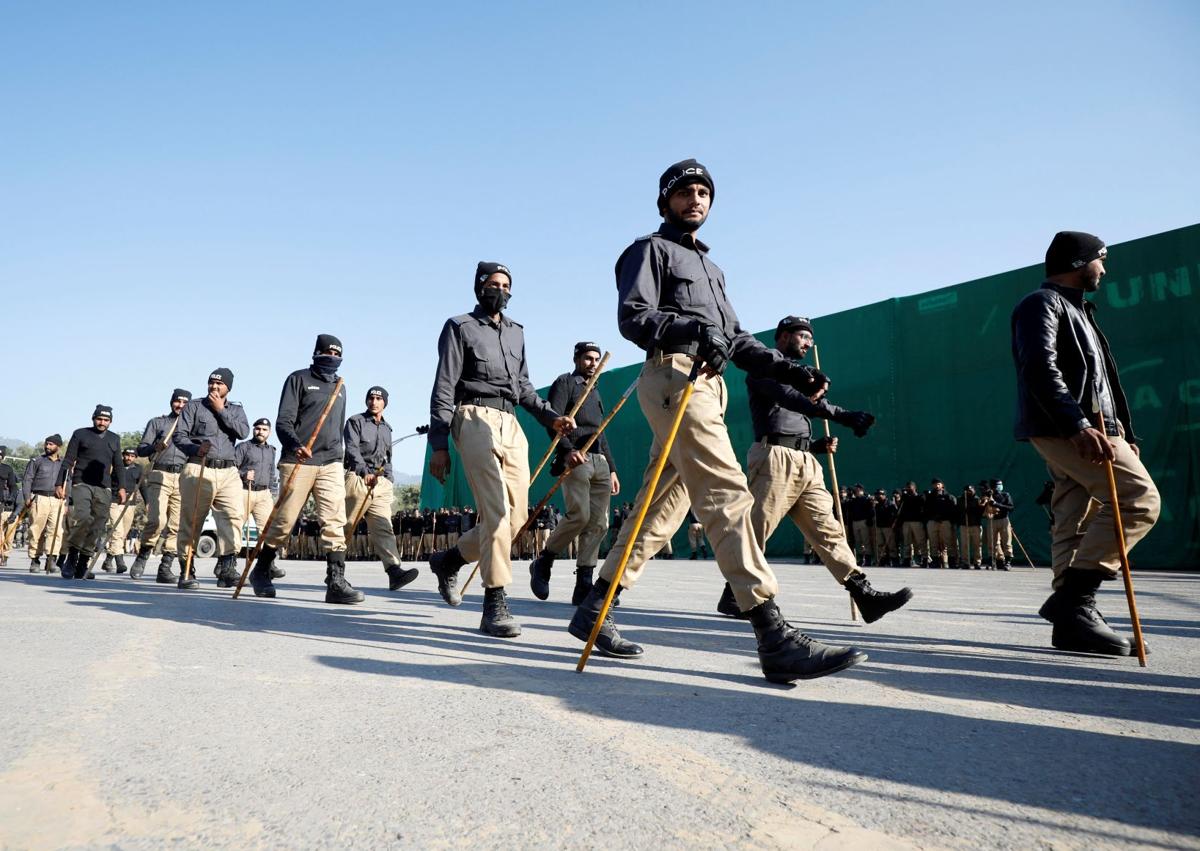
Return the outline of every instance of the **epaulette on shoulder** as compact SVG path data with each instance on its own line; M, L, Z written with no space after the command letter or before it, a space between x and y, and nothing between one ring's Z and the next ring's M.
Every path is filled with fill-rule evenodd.
M471 314L469 313L451 317L448 321L458 326L473 318Z

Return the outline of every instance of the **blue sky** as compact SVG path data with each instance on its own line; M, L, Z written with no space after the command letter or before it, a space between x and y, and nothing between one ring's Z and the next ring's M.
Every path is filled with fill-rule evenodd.
M1193 2L701 4L100 3L0 3L0 285L8 366L0 397L0 435L33 441L86 424L94 402L113 404L119 430L134 430L165 409L171 387L200 389L210 368L229 365L250 418L272 416L284 375L307 363L316 332L333 332L346 342L345 376L355 399L377 382L391 391L388 418L400 433L426 420L436 338L444 318L471 309L470 277L477 259L500 259L515 270L511 315L525 324L532 378L541 387L568 368L573 342L592 338L612 349L616 365L640 357L616 332L612 262L630 239L654 229L656 177L669 162L695 155L713 171L718 192L705 231L745 327L761 331L786 313L824 314L1038 262L1054 230L1087 229L1115 242L1190 224L1200 218L1200 4ZM417 473L425 446L416 439L402 445L396 469Z

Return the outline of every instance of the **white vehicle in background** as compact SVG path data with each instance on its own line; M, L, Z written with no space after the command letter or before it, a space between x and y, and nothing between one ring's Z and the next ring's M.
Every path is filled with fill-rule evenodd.
M210 558L215 556L217 547L217 526L214 515L210 512L205 519L202 529L201 535L197 544L196 556L202 558ZM245 555L245 547L252 547L256 544L258 536L258 529L252 517L247 520L246 532L243 542L243 549L239 556Z

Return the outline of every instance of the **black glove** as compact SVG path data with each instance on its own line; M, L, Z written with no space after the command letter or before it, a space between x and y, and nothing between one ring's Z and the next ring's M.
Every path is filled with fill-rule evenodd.
M852 429L856 437L864 437L875 421L875 417L869 413L861 411L843 411L833 419L839 424L843 425Z
M723 373L728 363L730 355L730 343L717 327L706 324L701 327L699 340L698 355L707 368L711 369L717 374Z
M810 367L794 363L790 361L786 361L779 364L776 369L775 378L781 382L792 387L806 397L811 397L822 389L828 387L829 379L821 372Z
M822 437L810 442L809 451L812 454L828 454L830 445L835 438L829 437Z

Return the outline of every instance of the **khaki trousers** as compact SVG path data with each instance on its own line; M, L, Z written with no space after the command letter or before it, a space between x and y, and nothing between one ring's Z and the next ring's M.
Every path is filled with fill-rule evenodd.
M600 545L608 528L608 516L612 487L611 474L607 459L601 453L588 454L586 461L568 473L561 487L567 512L545 542L545 548L557 556L566 555L572 541L578 538L577 566L588 568L595 567L598 561Z
M321 551L326 554L346 551L346 500L344 479L345 469L343 463L335 461L323 465L279 463L280 481L287 482L295 467L295 476L290 489L283 493L274 519L266 535L265 545L278 549L287 543L291 531L311 494L314 500L316 515L321 525Z
M1069 440L1060 438L1031 438L1033 446L1046 462L1047 468L1054 482L1054 490L1051 507L1054 517L1051 547L1054 588L1060 585L1063 572L1069 567L1101 571L1106 579L1116 578L1119 570L1119 558L1105 466L1087 462L1080 458ZM1145 466L1123 438L1110 437L1116 457L1113 463L1119 505L1127 548L1131 550L1150 530L1158 518L1161 506L1160 495Z
M976 525L961 526L962 542L962 560L967 563L973 564L982 562L982 528Z
M478 511L477 524L460 538L456 548L467 562L478 561L484 588L506 587L511 581L511 553L515 534L527 519L529 479L527 440L515 416L495 409L473 405L460 405L455 414L450 428Z
M415 550L414 539L411 533L402 533L399 537L399 544L403 557L407 559L415 557Z
M954 539L951 521L927 521L927 528L930 556L936 560L940 560L943 566L948 566L950 552L954 547Z
M247 524L251 516L253 518L260 539L264 533L266 524L274 505L274 500L269 489L254 491L247 489L243 486L244 493L243 498L248 505L249 511L243 518L243 524Z
M700 550L703 546L705 541L704 536L703 525L699 523L695 523L688 526L688 540L690 549L694 552Z
M244 492L238 470L232 467L220 469L204 468L202 478L200 464L192 462L186 464L180 476L181 521L178 537L185 551L190 546L193 551L198 544L205 520L210 510L214 512L217 542L216 556L239 555L242 545L241 531L244 519ZM198 528L192 529L193 515Z
M71 486L70 529L67 540L68 546L91 555L99 544L107 520L109 507L112 502L112 493L110 489L79 483Z
M851 523L854 544L853 551L856 557L869 556L873 554L872 537L871 528L867 520L856 520Z
M423 554L428 554L434 552L434 537L433 533L422 533L418 542L418 555Z
M823 469L814 455L806 451L759 442L752 444L747 457L751 492L755 499L752 521L758 545L762 550L785 516L790 517L834 578L843 584L850 575L858 571L854 554L847 543L844 526L834 514L833 498L825 486Z
M895 531L891 526L876 527L876 551L877 561L889 557L894 558L898 556L898 551L896 545Z
M698 378L641 529L620 584L626 588L634 586L649 558L662 550L684 520L690 505L703 525L722 574L730 584L740 609L747 612L778 594L778 582L757 541L752 516L756 504L730 441L724 418L728 397L723 377ZM634 506L646 505L650 480L677 411L693 361L687 355L652 355L643 366L637 388L638 402L654 435L649 460ZM626 520L600 572L611 583L634 525L635 515Z
M163 553L178 553L177 536L179 528L181 500L179 486L180 474L151 470L146 474L147 482L144 492L146 500L147 521L142 529L141 545L154 549L161 541Z
M133 524L137 509L134 503L136 492L128 495L126 505L121 505L114 502L109 506L109 518L110 530L107 541L106 551L108 555L121 555L125 553L127 535Z
M354 532L349 524L367 502L364 518L367 524L369 541L375 552L386 567L400 564L401 559L392 530L391 518L394 495L393 482L380 475L373 490L369 489L363 478L351 471L346 471L344 482L346 497L345 512L348 519L345 529L347 543Z
M926 538L925 525L920 521L904 521L902 525L902 547L901 556L920 560L924 558L926 551Z
M55 556L60 554L64 530L65 509L64 500L51 496L35 495L30 510L30 521L28 541L28 554L30 558L39 558L44 555Z
M992 526L990 548L993 558L1002 557L1009 561L1013 559L1011 523L1009 517L1002 518L996 517L991 520ZM1107 493L1107 481L1105 485Z

